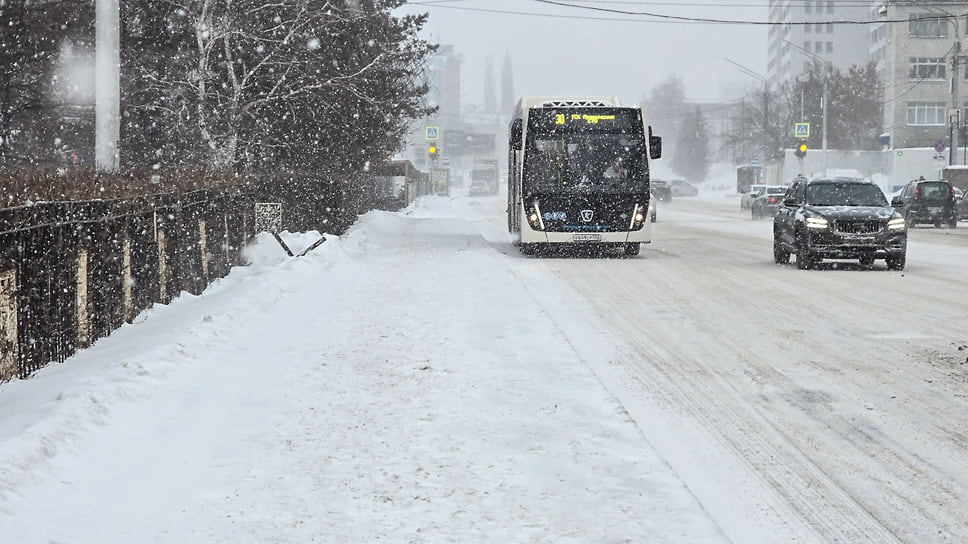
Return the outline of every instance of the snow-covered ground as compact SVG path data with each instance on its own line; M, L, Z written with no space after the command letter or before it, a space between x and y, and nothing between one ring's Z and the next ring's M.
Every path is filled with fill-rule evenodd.
M611 542L962 542L968 535L963 509L968 487L965 371L943 350L964 342L965 247L926 228L912 244L905 273L850 270L803 271L771 264L768 223L741 214L728 174L704 185L699 197L660 207L652 243L631 259L523 258L510 244L501 197L427 197L399 213L369 212L343 237L334 236L303 258L289 258L269 235L261 235L247 252L248 262L198 296L186 295L150 310L93 346L26 379L0 385L0 543L392 542L597 543ZM903 366L908 355L929 345L941 351L921 370ZM294 250L311 245L319 233L285 233ZM951 290L908 299L903 290L948 284ZM903 305L923 298L928 310Z

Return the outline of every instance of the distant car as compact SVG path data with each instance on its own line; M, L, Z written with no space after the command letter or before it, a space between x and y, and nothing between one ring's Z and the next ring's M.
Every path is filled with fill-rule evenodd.
M956 228L959 216L956 206L954 187L948 182L941 180L925 180L924 178L911 181L903 187L899 194L893 198L891 203L901 214L905 219L909 227L921 224L932 224L936 227L946 226Z
M765 194L779 194L781 195L786 192L787 187L783 185L752 185L749 193L743 194L741 201L741 209L743 210L752 209L753 203L756 199Z
M750 186L749 192L741 194L741 210L746 210L750 209L754 199L765 192L767 185L759 184L755 184Z
M958 216L960 220L968 220L968 193L963 193L961 197L957 199L956 205L956 209Z
M649 214L650 222L655 223L657 220L657 202L656 204L657 199L654 194L653 194L649 200L648 212Z
M698 195L698 188L684 180L678 179L670 181L671 191L673 196L681 196L685 197Z
M808 180L796 179L784 196L784 200L774 217L773 253L776 264L788 264L791 253L796 254L797 268L811 269L825 258L838 259L858 259L861 265L871 266L876 259L884 259L889 269L902 271L906 262L907 226L904 216L890 205L879 186L865 178L843 177L822 177Z
M786 188L781 186L772 186L767 188L766 192L754 199L751 206L751 218L755 220L767 217L772 217L780 206L782 204Z
M652 193L660 202L667 203L671 201L673 195L671 187L667 181L653 178L651 181L651 189Z

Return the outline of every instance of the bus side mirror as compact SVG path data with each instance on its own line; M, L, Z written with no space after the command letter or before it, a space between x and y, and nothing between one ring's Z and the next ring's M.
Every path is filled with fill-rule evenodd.
M521 150L523 141L523 123L522 119L515 119L512 123L511 128L510 141L510 145L513 150Z
M662 152L662 138L658 136L652 136L650 133L649 140L649 155L650 159L657 159L661 158Z

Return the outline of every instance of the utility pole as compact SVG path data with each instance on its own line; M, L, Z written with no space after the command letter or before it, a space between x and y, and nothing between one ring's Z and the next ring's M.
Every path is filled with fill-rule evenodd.
M951 89L952 109L958 111L957 120L951 138L951 149L949 152L949 164L954 164L954 159L957 154L959 148L960 114L961 109L959 93L960 89L959 84L960 80L959 73L959 67L961 51L961 45L958 22L957 18L953 18L956 37L954 45L954 52L952 56L952 78ZM949 116L949 125L951 120Z

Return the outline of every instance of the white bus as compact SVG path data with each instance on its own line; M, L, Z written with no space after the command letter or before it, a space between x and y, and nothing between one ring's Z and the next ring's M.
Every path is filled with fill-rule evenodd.
M519 100L510 124L508 191L508 228L523 253L530 254L543 247L584 244L622 248L627 256L638 255L641 243L651 242L651 226L648 215L650 192L649 160L661 157L661 137L651 135L644 108L622 107L617 98L567 97L524 97Z

